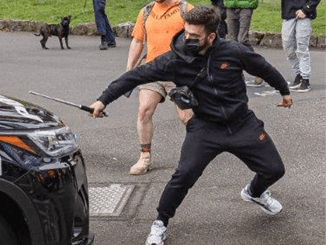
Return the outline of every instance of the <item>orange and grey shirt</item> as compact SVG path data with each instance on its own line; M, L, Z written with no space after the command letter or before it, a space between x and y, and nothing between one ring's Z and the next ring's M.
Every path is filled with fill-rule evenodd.
M144 21L144 14L145 8L142 9L139 14L133 31L132 33L132 37L140 41L147 41L147 55L146 60L147 62L151 61L160 55L166 52L170 51L170 44L174 35L184 28L184 21L181 15L181 0L175 0L171 5L167 6L160 4L154 3L150 11L146 21ZM194 7L190 4L187 4L187 12Z

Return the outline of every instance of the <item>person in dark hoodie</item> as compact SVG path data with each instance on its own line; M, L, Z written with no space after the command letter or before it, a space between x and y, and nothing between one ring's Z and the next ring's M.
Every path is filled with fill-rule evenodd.
M186 136L181 151L181 155L177 169L163 191L157 210L158 216L151 226L151 230L146 241L146 245L163 245L166 238L166 231L169 219L175 215L176 210L184 199L188 191L196 182L208 164L218 155L223 152L228 152L235 155L245 163L249 169L256 173L251 183L244 187L240 193L243 200L257 204L267 213L273 215L279 213L282 209L282 205L272 196L268 188L281 178L285 172L284 165L278 152L272 140L265 130L263 122L256 117L253 111L248 108L248 100L245 82L242 74L244 70L250 74L262 77L268 83L280 92L282 99L278 106L290 108L293 104L287 83L279 72L261 56L239 42L220 39L216 33L219 19L216 8L212 6L195 6L193 9L183 15L186 29L176 34L171 44L171 51L166 53L152 61L127 72L111 83L98 99L91 106L94 110L91 116L99 118L105 107L128 91L143 83L161 80L174 81L177 87L188 86L191 90L198 103L193 103L192 107L194 115L189 121L186 127Z
M316 19L316 8L320 1L321 0L282 0L281 4L282 8L282 17L283 21L282 26L282 37L283 49L292 65L292 70L296 76L294 82L290 86L291 90L299 92L309 92L311 89L310 81L311 69L311 62L309 48L309 43L311 32L311 20Z

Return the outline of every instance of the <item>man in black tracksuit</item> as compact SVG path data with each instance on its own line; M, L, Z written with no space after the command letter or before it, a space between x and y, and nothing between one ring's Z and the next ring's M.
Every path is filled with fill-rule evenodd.
M128 91L145 82L152 82L160 80L173 81L179 86L189 85L198 101L198 106L193 108L194 116L188 123L186 137L182 147L179 164L171 179L166 186L158 206L158 218L153 224L149 235L146 244L163 244L168 219L173 217L177 208L181 203L189 190L202 174L205 168L216 156L225 151L233 154L243 161L256 174L251 182L241 192L241 197L246 201L257 203L265 211L270 214L277 214L282 210L282 206L276 199L272 197L267 189L284 175L284 166L280 156L271 139L264 129L263 124L248 107L248 99L243 74L243 69L252 75L261 77L268 83L279 91L283 98L278 106L291 108L292 101L287 84L281 74L259 54L253 52L247 47L235 41L226 41L217 37L216 30L219 18L214 7L204 6L197 6L184 16L185 22L185 30L176 35L171 45L171 51L151 62L129 71L113 82L109 86L92 106L94 109L93 116L98 117L106 106ZM204 74L193 88L192 85L198 73Z

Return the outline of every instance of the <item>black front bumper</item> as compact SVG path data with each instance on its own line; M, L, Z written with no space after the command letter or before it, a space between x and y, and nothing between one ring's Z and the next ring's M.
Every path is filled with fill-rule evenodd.
M54 166L49 165L48 167L36 172L31 171L23 176L16 184L27 194L33 205L38 216L39 225L31 224L28 225L31 230L34 227L42 227L43 238L43 242L38 241L34 244L55 245L86 245L93 244L94 236L89 233L89 210L88 187L84 160L83 160L80 150L68 156L66 156L58 160ZM39 230L30 233L32 234L41 232ZM30 218L26 217L27 221Z

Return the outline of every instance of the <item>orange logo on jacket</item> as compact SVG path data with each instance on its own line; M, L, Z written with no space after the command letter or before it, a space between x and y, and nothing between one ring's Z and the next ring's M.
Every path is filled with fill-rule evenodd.
M220 68L223 70L228 68L229 66L229 64L225 62L222 63Z
M263 141L266 137L267 136L265 132L263 132L258 135L258 139L261 141Z

